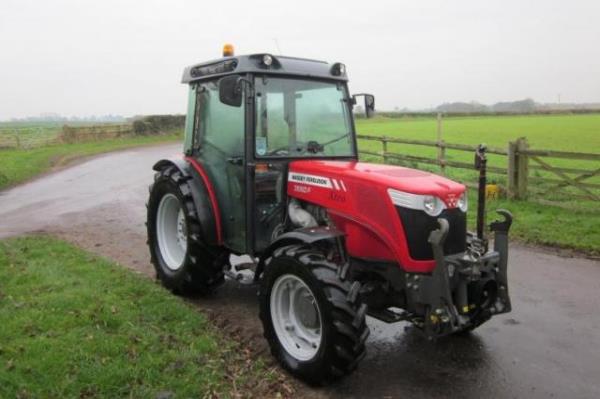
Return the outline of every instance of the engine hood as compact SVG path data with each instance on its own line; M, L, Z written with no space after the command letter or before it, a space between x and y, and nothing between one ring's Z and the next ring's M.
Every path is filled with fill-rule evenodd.
M430 273L435 267L434 259L412 258L408 244L407 233L417 229L430 228L421 235L427 236L429 231L437 226L436 218L428 215L423 211L410 209L412 219L404 225L399 214L400 206L396 206L389 189L411 194L436 196L445 203L448 212L456 210L460 196L465 190L465 186L440 176L431 173L403 167L348 161L314 160L301 160L290 162L287 184L287 192L289 196L324 208L335 227L346 234L346 247L351 257L389 261L395 261L408 272ZM418 244L428 245L426 236Z
M464 185L434 174L419 170L397 166L350 161L304 160L290 163L290 182L295 181L301 183L304 178L306 184L314 184L330 185L334 190L339 186L342 192L350 186L367 184L414 194L437 196L445 202L448 207L455 207L455 200L466 190Z

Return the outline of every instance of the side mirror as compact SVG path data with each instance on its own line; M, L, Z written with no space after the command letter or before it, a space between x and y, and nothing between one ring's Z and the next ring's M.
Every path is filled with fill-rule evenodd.
M375 99L373 95L369 94L362 93L360 94L356 94L352 96L353 100L353 103L356 104L357 102L357 97L362 96L364 97L364 109L365 115L368 119L369 118L373 117L375 113Z
M365 110L367 118L371 118L375 113L375 100L374 96L370 94L367 94L363 97L365 97Z
M218 81L219 91L219 98L222 103L232 106L236 107L240 107L242 103L242 89L240 79L240 77L236 75L231 75L222 78Z

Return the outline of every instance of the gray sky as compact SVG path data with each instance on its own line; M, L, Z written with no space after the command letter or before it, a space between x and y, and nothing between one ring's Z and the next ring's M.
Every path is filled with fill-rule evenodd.
M0 0L0 119L54 112L66 115L185 113L186 89L179 82L184 65L219 57L223 42L233 42L237 53L276 52L275 37L283 54L343 62L347 64L352 92L370 92L376 95L378 109L431 107L446 101L480 101L486 103L531 97L540 102L554 102L560 92L562 102L599 102L600 95L600 1L511 0L495 1L314 1L194 1L178 0L166 1Z

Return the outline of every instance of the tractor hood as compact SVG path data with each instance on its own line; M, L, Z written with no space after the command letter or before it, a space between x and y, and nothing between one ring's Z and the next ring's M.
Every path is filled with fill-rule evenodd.
M436 265L427 239L431 232L438 227L438 217L445 218L450 224L449 238L444 247L445 253L453 254L464 251L466 236L466 214L459 206L461 194L465 191L466 186L427 172L397 166L363 163L354 161L302 160L290 162L287 185L287 192L289 196L324 208L334 226L346 234L346 247L351 257L396 262L409 272L430 273ZM438 216L433 216L418 207L427 195L436 197L446 205Z
M443 177L423 171L397 166L348 161L308 160L291 162L290 167L289 183L297 183L331 189L349 194L352 187L353 195L361 195L362 187L366 186L381 188L385 190L392 189L408 193L423 195L433 195L444 201L449 208L455 207L455 201L465 190L465 186Z

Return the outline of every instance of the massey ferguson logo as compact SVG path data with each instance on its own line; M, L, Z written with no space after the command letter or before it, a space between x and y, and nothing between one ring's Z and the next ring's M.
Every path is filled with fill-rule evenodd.
M346 192L347 190L346 186L341 179L334 179L327 177L302 173L290 172L288 176L288 180L293 183L298 183L320 187L331 189L338 191L342 191Z
M316 185L325 186L329 184L329 180L325 178L318 177L307 175L293 175L292 180L299 182L307 183Z
M330 179L326 177L314 175L300 173L290 172L288 178L291 182L298 183L332 189L332 184Z
M446 202L449 208L455 208L457 205L457 199L455 194L448 194L448 196L446 198Z

